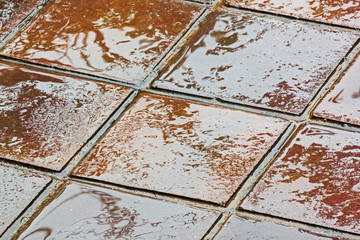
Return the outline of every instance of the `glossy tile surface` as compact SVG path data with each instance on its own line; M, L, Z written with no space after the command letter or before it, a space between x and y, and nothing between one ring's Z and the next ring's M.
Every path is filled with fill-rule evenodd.
M0 0L0 41L14 28L29 14L32 12L41 1L42 0Z
M175 60L174 64L170 65L154 84L154 87L209 97L213 97L232 102L297 114L301 113L317 91L354 43L358 37L353 32L336 30L333 28L296 21L252 14L247 14L232 12L216 11L208 20Z
M152 199L140 197L98 187L73 182L69 184L62 190L60 195L43 210L38 217L34 220L26 231L21 235L19 239L33 240L48 239L92 239L96 240L129 239L200 239L207 231L215 221L219 214L212 212L177 204L170 203Z
M35 62L88 73L136 84L143 80L162 57L170 48L175 41L179 38L202 11L203 7L186 2L161 0L117 0L80 0L76 1L54 0L47 5L41 12L5 49L2 53L13 57Z
M227 3L231 5L246 8L281 14L317 21L356 28L360 28L360 0L284 0L226 0Z
M314 112L314 116L320 117L352 124L360 125L360 83L359 79L360 75L360 54L357 58L343 75L340 80L330 92L328 93Z
M288 123L282 120L246 113L239 111L202 105L182 100L147 94L142 94L136 102L97 145L75 172L76 175L134 187L147 189L225 204L238 187L242 181L258 162L286 127Z
M131 90L127 88L119 87L114 85L40 72L16 65L0 63L0 157L56 170L60 170L76 152L95 132L109 116L121 103Z
M360 137L358 133L347 132L340 130L313 125L306 125L297 135L291 143L262 178L242 205L243 208L254 211L324 226L354 233L360 233Z
M216 236L213 240L237 240L241 239L256 240L289 240L293 239L300 240L339 240L341 239L324 236L313 232L298 228L294 227L286 226L278 224L272 222L252 220L252 219L243 218L232 215L221 230Z
M18 170L11 168L0 166L0 235L5 231L8 226L12 223L27 206L38 194L46 185L50 180L50 178Z

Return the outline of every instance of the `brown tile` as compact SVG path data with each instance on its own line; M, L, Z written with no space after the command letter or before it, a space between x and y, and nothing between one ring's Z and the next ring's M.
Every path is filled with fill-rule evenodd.
M22 171L11 168L0 166L0 231L0 235L4 232L9 225L14 221L27 206L38 194L46 185L50 181L50 177L40 176L35 174Z
M307 125L300 130L291 143L259 182L251 193L245 200L241 207L250 210L273 215L328 227L360 234L360 134L314 125Z
M42 1L40 0L0 0L0 40L1 40L14 28L29 14L30 14L32 10L36 8L36 6Z
M314 232L299 228L295 227L286 226L278 224L271 222L255 220L236 216L231 216L230 218L221 230L216 236L213 240L227 240L248 239L285 240L295 239L298 240L340 240L339 238L331 237L319 234Z
M147 94L142 94L135 103L97 145L76 170L75 175L134 187L147 189L225 204L236 190L247 175L259 161L287 126L288 122L278 119L251 114L235 110L208 106L182 100Z
M257 10L292 16L326 23L335 24L356 28L360 28L360 0L289 0L286 1L280 0L226 0L226 3L235 6Z
M104 83L88 81L81 79L51 74L12 64L0 63L0 157L56 170L60 170L79 149L95 132L109 116L121 103L131 90L126 88Z
M320 117L352 124L360 125L360 83L359 79L360 73L360 54L357 58L343 75L339 83L335 85L334 89L325 97L317 108L314 112L314 116Z
M34 20L1 52L9 56L39 63L83 72L136 84L144 79L162 57L200 14L204 8L187 2L159 0L120 0L116 1L110 0L80 0L76 1L54 0L48 4Z
M358 38L353 31L337 30L333 28L291 20L252 14L247 14L234 11L216 11L208 20L188 45L180 53L173 64L168 67L154 84L154 87L209 97L215 97L227 101L297 114L301 113L320 87Z
M141 197L94 186L72 182L67 185L51 203L43 209L39 216L33 221L25 232L19 238L28 240L35 239L105 239L109 240L116 239L200 239L207 231L215 221L219 214L217 213L177 204Z

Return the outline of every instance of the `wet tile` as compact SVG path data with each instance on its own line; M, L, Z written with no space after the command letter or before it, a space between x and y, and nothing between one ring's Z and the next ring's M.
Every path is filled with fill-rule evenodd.
M154 84L154 87L209 97L215 97L227 101L297 114L301 113L330 74L358 38L352 31L341 31L329 27L273 17L265 17L261 15L238 13L234 11L216 11L208 20L188 45L180 53L173 64L168 67Z
M38 194L46 185L50 180L50 178L18 170L11 168L0 166L0 232L0 236L7 228L21 213L27 206Z
M235 110L208 106L182 100L147 94L142 94L134 104L97 145L81 164L74 174L78 176L101 180L128 186L152 190L204 200L222 204L226 203L242 181L263 156L287 126L287 122L283 120L246 113Z
M360 83L359 79L360 73L360 54L357 58L345 72L341 78L339 83L336 84L333 90L331 90L329 94L328 93L314 112L314 116L343 122L353 124L360 125Z
M307 125L301 129L294 139L259 182L241 206L246 209L323 226L360 234L360 134L314 125Z
M41 1L42 0L0 0L0 40L1 40L14 28L28 15L32 12Z
M226 3L235 6L257 10L292 16L299 18L308 19L310 20L356 28L360 28L360 0L319 0L315 1L313 0L286 0L288 1L279 0L226 0Z
M261 221L251 219L235 216L231 216L230 218L221 230L216 236L213 240L226 240L249 239L278 240L287 240L291 239L302 240L341 240L338 238L321 235L317 233L302 229L294 227L286 226L274 223L273 222Z
M11 64L0 63L0 157L56 170L60 170L79 149L95 132L131 91L130 89L108 84L41 72Z
M136 84L144 79L162 57L200 14L205 8L186 2L163 0L120 0L116 1L110 0L83 0L77 1L55 0L48 4L34 20L5 48L2 53L13 57L40 63L83 72Z
M136 196L98 187L71 182L61 192L49 205L45 207L37 218L33 221L25 232L18 238L27 240L36 239L105 239L109 240L116 239L200 239L207 231L215 221L219 214L217 213L177 204L146 198Z

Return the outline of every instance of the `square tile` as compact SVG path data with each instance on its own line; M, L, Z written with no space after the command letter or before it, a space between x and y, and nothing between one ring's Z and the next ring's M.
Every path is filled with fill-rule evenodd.
M288 122L284 120L247 113L235 110L209 106L183 100L148 94L142 94L130 108L95 147L91 153L83 160L74 174L80 176L138 188L153 190L218 203L224 205L234 193L244 179L265 154L288 125Z
M2 166L0 166L0 232L0 236L7 228L21 213L50 181L51 180L49 177L41 176L36 174Z
M307 125L302 128L285 150L262 178L242 204L242 208L249 210L300 221L359 234L360 228L360 134L353 132L348 132L336 129L314 125Z
M154 83L153 87L213 98L217 98L227 101L296 114L300 114L311 100L327 78L353 45L358 38L354 31L343 30L297 21L275 17L232 11L219 11L212 14L200 30L169 66Z
M36 71L36 70L18 65L5 63L0 63L0 157L33 165L56 170L60 170L80 148L96 131L129 94L131 89L104 83L89 81L82 79Z
M199 239L203 236L216 220L219 215L218 213L187 206L141 197L94 186L73 182L69 182L59 193L51 203L43 209L39 215L21 235L20 239L34 240L43 239L104 239L108 240L125 239Z
M257 10L292 16L299 18L308 19L310 20L339 25L356 28L360 28L360 0L315 0L274 0L226 0L227 4L243 8L247 8Z
M42 0L0 0L0 41L8 34L28 15L32 12L41 1Z
M337 238L330 237L323 235L319 234L311 231L294 227L281 225L273 222L255 220L238 216L232 215L214 239L215 240L240 240L238 239L259 240L261 239L266 240L289 240L293 239L300 240L340 240Z
M360 125L360 83L359 79L360 73L360 55L358 55L349 68L345 71L340 80L335 86L325 97L319 105L314 112L314 116L357 125Z
M34 19L1 53L15 58L82 72L135 84L139 83L151 72L154 67L172 46L203 11L204 7L184 1L160 0L101 0L81 0L75 1L53 0Z

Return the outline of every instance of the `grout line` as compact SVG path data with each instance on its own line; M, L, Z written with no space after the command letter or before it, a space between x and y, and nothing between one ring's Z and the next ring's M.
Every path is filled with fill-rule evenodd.
M43 206L43 204L50 200L53 195L54 195L56 191L63 183L62 181L56 180L53 179L39 194L38 196L34 198L32 202L28 206L19 216L6 230L0 237L0 239L7 240L11 239L15 239L14 236L19 233L19 229L21 232L21 229L25 226L27 222L33 218L35 218L34 214L40 210Z
M135 100L138 94L138 91L134 91L129 94L129 95L125 101L121 103L117 110L112 114L109 118L97 131L83 147L81 147L79 152L72 158L58 175L62 177L66 178L70 176L72 172L76 167L85 157L93 148L102 137L108 132L111 127L122 115Z
M341 24L323 22L318 20L314 20L308 19L301 17L297 17L280 13L276 13L271 11L261 10L254 9L245 7L231 5L226 2L226 0L225 0L223 6L230 9L235 9L252 13L256 13L268 15L290 20L295 21L301 21L321 25L351 30L360 30L359 28L347 26L339 25Z
M24 18L7 36L0 41L0 51L4 48L6 44L10 42L28 23L52 0L44 0L38 4L31 13Z
M230 213L225 213L227 214L223 214L220 219L216 222L204 237L203 239L205 240L209 240L214 238L222 228L226 222L227 222L231 215Z
M277 142L271 147L264 159L260 162L258 166L254 168L247 178L247 179L243 181L242 185L238 191L235 196L228 204L227 208L231 209L238 210L239 206L244 198L249 194L259 180L267 170L268 168L279 154L281 153L283 148L288 142L288 141L293 135L300 127L303 123L298 123L292 122L284 132Z
M0 161L0 165L14 167L52 177L53 181L48 185L25 211L4 233L1 239L10 239L24 225L23 218L31 216L42 209L41 205L53 194L66 179L76 179L77 181L121 191L128 193L201 208L221 212L222 216L214 225L204 237L204 239L212 239L220 230L232 214L260 220L264 220L282 224L325 233L331 236L354 238L355 235L309 224L253 213L241 212L237 210L241 202L252 189L289 140L304 122L309 122L351 131L360 132L360 127L336 122L329 122L311 118L311 113L317 105L350 64L360 49L360 42L356 43L355 47L349 51L344 60L320 89L314 98L300 116L239 104L220 101L214 98L210 99L205 97L188 95L183 93L156 90L151 88L151 84L162 70L171 62L181 49L198 30L212 12L217 9L224 9L224 0L216 0L210 3L199 2L206 8L194 22L190 28L179 39L160 61L142 83L138 86L114 80L74 71L51 67L2 56L0 60L23 65L54 73L63 74L110 83L135 89L102 126L71 160L60 173L46 172L15 163ZM114 186L109 183L101 183L86 179L71 178L71 173L79 163L91 150L101 138L120 117L133 102L141 91L153 93L171 97L175 97L212 105L240 110L258 114L290 120L291 124L261 162L243 183L234 197L228 204L226 208L186 198L173 196L167 194L133 188ZM343 30L356 31L351 28L330 24L316 22L309 20L277 15L272 13L231 7L227 10L256 13L279 18L306 22L310 24L324 25ZM12 31L0 44L0 50L47 4L50 0L45 0ZM193 2L200 3L195 0Z

